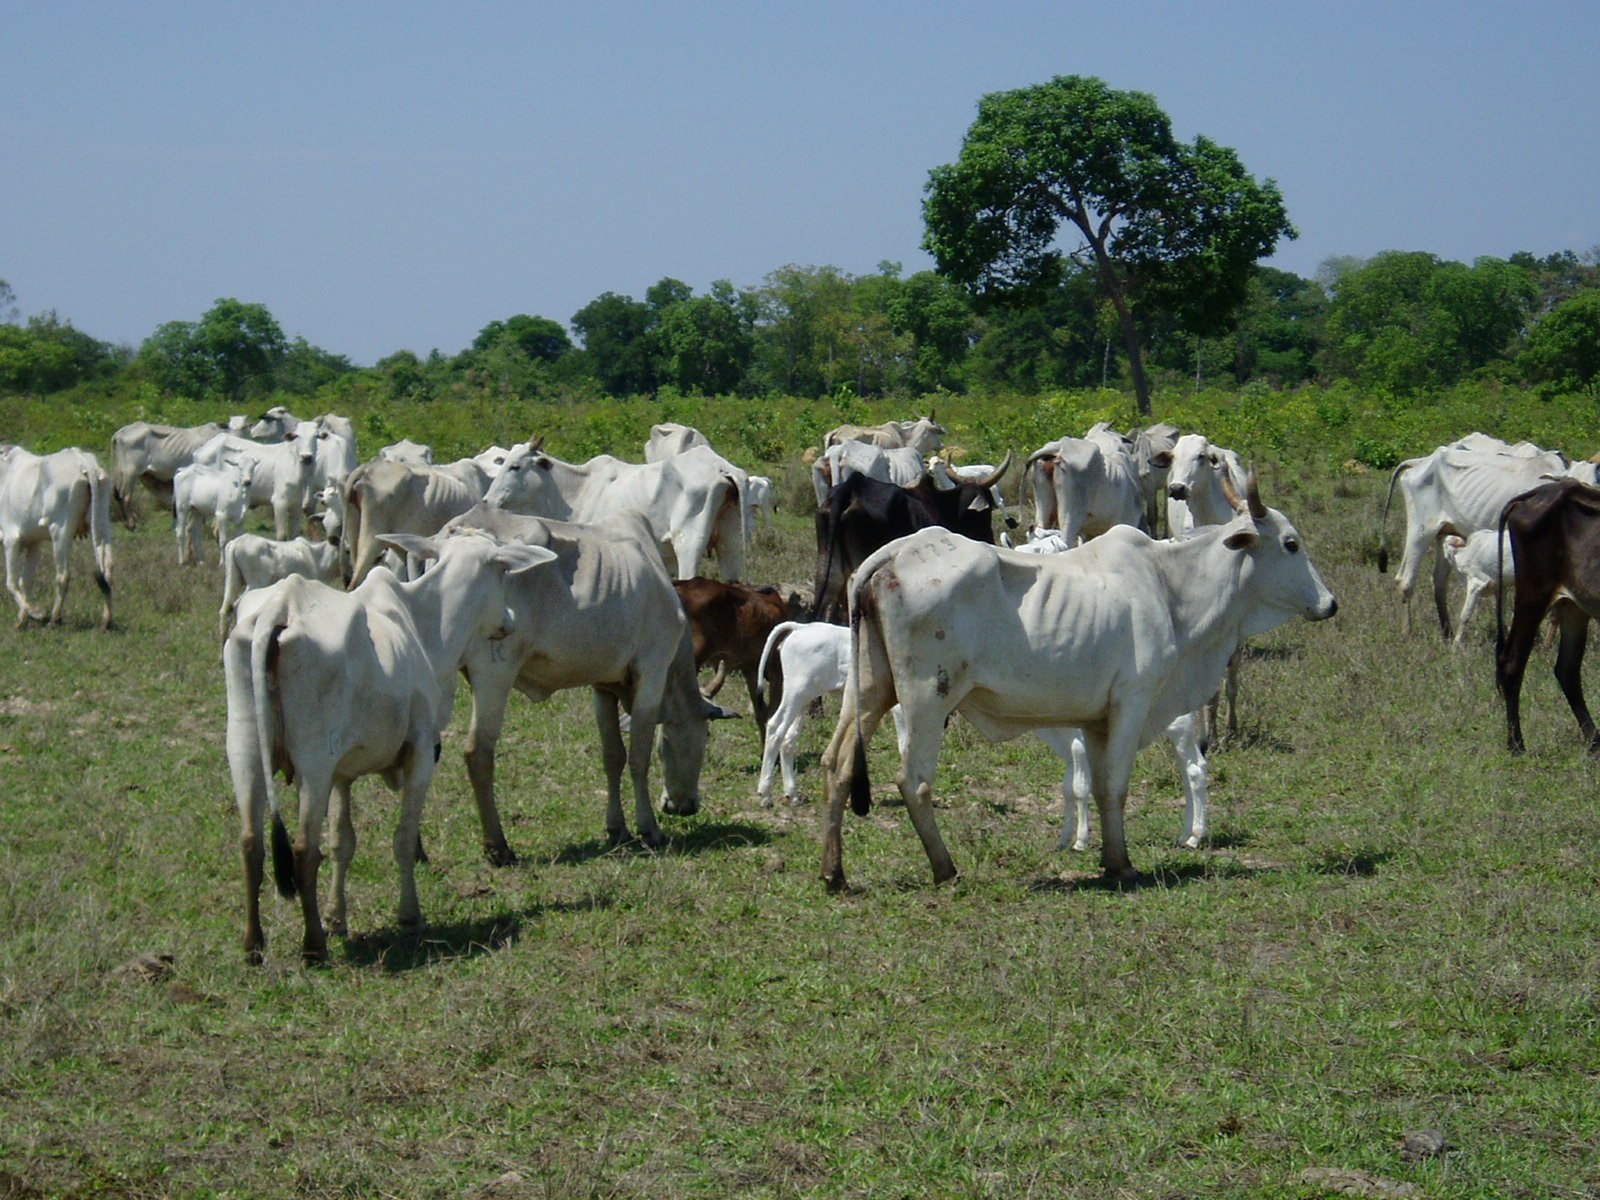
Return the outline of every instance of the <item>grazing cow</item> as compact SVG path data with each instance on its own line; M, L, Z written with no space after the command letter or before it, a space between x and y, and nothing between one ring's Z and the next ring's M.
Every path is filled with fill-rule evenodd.
M927 527L941 527L981 542L993 544L991 491L1012 464L1010 452L991 476L965 482L952 490L941 490L928 479L909 489L861 476L850 477L831 491L826 508L818 511L816 522L818 553L813 619L843 620L845 587L850 575L873 551L898 537Z
M175 526L179 565L194 565L204 561L202 527L209 522L217 538L219 554L228 541L238 533L247 514L254 463L226 461L218 465L192 463L180 469L174 477Z
M792 804L798 799L795 756L807 709L819 698L845 688L849 677L851 638L849 629L832 624L783 622L770 633L758 667L758 683L767 679L767 666L776 653L783 683L782 696L769 720L757 788L761 805L771 808L774 765L781 766L785 799ZM1059 728L1033 731L1064 760L1063 794L1064 810L1060 847L1081 851L1088 847L1089 827L1088 802L1091 790L1085 737L1079 729ZM1185 819L1179 845L1198 849L1207 833L1208 772L1196 713L1177 717L1165 731L1176 755L1185 793ZM905 750L905 723L899 704L891 710L902 755Z
M266 813L271 809L274 874L280 894L300 897L304 922L303 958L314 963L327 959L327 943L316 897L323 825L327 819L334 867L328 925L337 935L346 932L346 877L356 846L349 785L360 776L379 773L403 798L393 846L400 879L399 922L406 929L420 928L422 918L413 875L422 806L454 700L457 672L471 645L508 632L507 585L555 556L526 545L503 545L488 536L458 536L440 544L397 534L393 542L409 553L439 558L419 580L403 584L387 571L374 571L359 589L348 593L296 576L246 596L223 652L228 708L227 753L239 810L247 898L245 948L248 960L260 963L265 944L258 908L265 853ZM299 788L298 831L291 847L271 776L280 769Z
M1585 702L1581 672L1590 618L1600 614L1600 491L1571 478L1547 484L1517 496L1506 504L1498 527L1515 561L1513 616L1508 634L1504 614L1504 589L1497 604L1496 680L1505 703L1508 746L1515 753L1525 748L1520 719L1520 695L1525 669L1541 622L1548 612L1556 621L1559 637L1554 673L1592 755L1600 752L1600 736Z
M267 587L294 574L333 586L342 585L341 561L338 546L331 542L312 542L303 537L281 542L246 532L229 540L223 549L224 592L219 617L219 634L226 637L237 603L245 592Z
M819 508L826 506L828 493L836 486L852 476L861 475L903 487L913 487L922 481L928 471L924 456L912 447L885 448L868 442L846 441L831 446L812 462L812 478Z
M450 520L481 502L492 480L490 468L499 457L497 446L475 456L441 466L421 466L378 460L360 465L346 480L342 491L344 527L341 542L352 587L359 585L384 552L383 538L395 532L431 537Z
M631 775L638 837L653 848L667 841L654 815L649 790L649 768L656 727L660 725L665 812L689 816L700 809L699 779L707 744L708 706L699 693L688 624L647 525L638 513L626 513L592 524L575 524L517 515L480 505L445 528L482 528L502 540L538 546L556 555L552 568L517 578L509 596L514 619L508 636L492 644L474 643L462 667L472 691L472 715L466 743L466 765L479 809L486 857L495 866L516 862L500 823L494 792L495 754L511 690L519 690L536 704L569 687L592 687L607 787L606 829L613 844L626 840L629 831L620 800L623 769ZM626 744L619 720L619 707L629 715Z
M698 446L653 464L631 464L604 454L579 465L567 463L542 452L538 440L512 449L501 472L484 498L487 505L516 513L586 524L629 509L643 513L660 544L672 546L679 580L697 576L708 554L716 554L723 577L734 581L742 573L744 546L743 500L747 475L707 447Z
M89 536L93 549L95 580L103 599L102 629L112 628L111 479L93 454L73 447L40 457L18 446L0 446L0 542L4 551L7 588L19 607L17 629L25 628L29 620L61 625L69 580L71 544L76 537ZM55 600L48 617L32 595L45 545L52 549L55 572Z
M1476 432L1451 445L1439 447L1429 455L1401 462L1393 471L1383 509L1378 560L1380 573L1388 567L1387 518L1397 485L1401 491L1406 512L1405 550L1395 579L1403 602L1403 628L1408 634L1412 629L1410 599L1426 551L1448 535L1469 536L1478 529L1496 529L1505 503L1549 478L1567 475L1570 469L1564 455L1523 443L1513 446ZM1433 572L1434 601L1442 635L1448 639L1452 633L1446 598L1450 566L1442 554L1436 554Z
M696 670L715 663L715 676L703 693L708 698L716 696L730 670L739 672L745 680L760 738L764 741L770 709L756 672L769 634L774 627L788 618L799 597L786 601L777 588L695 577L673 583L690 625Z
M1440 544L1439 551L1465 584L1465 598L1458 618L1454 642L1458 647L1465 645L1468 623L1478 603L1486 592L1497 596L1503 586L1514 583L1513 556L1502 534L1493 529L1476 530L1467 538L1452 534L1446 536Z
M397 462L417 466L433 466L433 452L430 446L407 439L385 446L378 451L378 458L385 461Z
M644 451L644 460L646 464L656 463L698 446L710 449L711 444L704 434L690 426L674 423L659 423L652 426Z
M192 427L181 427L137 421L119 428L112 437L111 472L115 499L124 522L130 529L137 526L137 516L133 504L135 488L142 483L169 510L172 505L172 481L177 470L193 461L196 452L224 429L214 422Z
M956 710L990 740L1004 740L1039 728L1082 727L1102 831L1101 867L1113 882L1137 879L1124 842L1123 810L1134 754L1175 718L1199 708L1240 641L1300 615L1317 621L1334 615L1336 605L1286 518L1262 505L1253 478L1235 520L1180 541L1156 542L1135 528L1118 528L1061 555L1021 555L929 529L888 545L865 562L850 582L853 675L824 762L828 792L822 868L830 889L844 886L841 819L847 795L858 813L871 805L865 745L894 702L904 708L907 738L898 785L938 883L957 873L936 825L932 786L946 720Z
M889 421L877 426L842 425L830 431L823 440L822 449L825 453L829 447L842 442L857 441L870 443L886 449L901 447L908 447L915 450L919 458L924 460L942 448L945 429L930 416L908 421Z
M1166 507L1168 527L1172 536L1182 536L1199 526L1229 523L1234 514L1223 489L1224 478L1228 480L1236 492L1244 487L1247 472L1238 454L1232 450L1216 446L1200 434L1188 434L1176 439L1169 464Z
M284 540L299 533L314 475L319 435L318 425L308 421L301 423L280 442L265 444L224 434L217 435L195 452L194 462L217 467L228 461L251 465L249 500L251 506L264 506L272 508L276 538Z
M763 525L768 529L774 528L775 495L772 480L764 475L748 475L745 500L745 525L747 542L753 538L758 525Z
M1031 479L1035 502L1035 523L1042 527L1059 529L1070 544L1096 536L1121 523L1145 529L1143 493L1134 459L1120 435L1097 425L1084 439L1064 437L1035 451L1025 463L1025 477Z

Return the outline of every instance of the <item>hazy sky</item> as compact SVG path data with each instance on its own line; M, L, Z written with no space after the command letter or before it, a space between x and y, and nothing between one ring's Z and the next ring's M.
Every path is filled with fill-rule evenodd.
M488 322L526 311L563 321L605 290L636 296L667 275L701 290L720 277L747 288L788 263L870 272L884 259L922 270L920 202L929 169L956 156L980 95L1079 73L1154 95L1185 139L1200 133L1235 149L1254 176L1276 178L1300 235L1272 263L1307 276L1328 256L1425 249L1448 259L1589 248L1600 242L1600 2L1421 3L1074 2L626 3L100 3L0 0L0 268L25 316L51 309L97 338L136 345L167 320L195 320L221 296L265 304L286 332L365 365L399 349L456 353Z

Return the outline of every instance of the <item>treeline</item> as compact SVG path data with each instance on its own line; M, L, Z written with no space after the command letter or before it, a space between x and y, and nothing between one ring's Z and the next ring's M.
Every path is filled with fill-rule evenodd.
M1126 363L1115 321L1090 271L1068 271L1052 289L1026 306L980 308L963 288L931 270L904 275L897 263L884 263L872 274L852 275L833 267L781 267L752 289L718 281L704 295L670 277L646 289L642 299L606 292L572 315L568 326L544 316L519 314L492 322L456 353L397 351L367 369L284 332L265 306L223 298L197 320L165 323L137 348L105 344L51 311L19 322L15 297L0 280L0 393L46 395L90 384L150 389L162 396L249 406L272 397L327 395L371 404L449 400L585 401L673 392L683 395L872 398L1126 386ZM1312 279L1258 265L1230 330L1223 336L1197 337L1163 312L1140 315L1149 368L1162 388L1347 382L1400 399L1476 379L1527 383L1555 390L1592 392L1600 375L1600 252L1451 262L1423 252L1389 251L1368 259L1329 259Z

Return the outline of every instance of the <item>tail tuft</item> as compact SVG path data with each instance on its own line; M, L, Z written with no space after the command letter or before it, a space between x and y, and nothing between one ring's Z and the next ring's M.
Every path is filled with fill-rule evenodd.
M280 814L274 813L272 820L273 827L272 832L273 863L275 883L280 896L291 899L299 894L293 849Z
M858 737L856 744L852 767L851 790L851 809L858 816L867 816L871 808L871 792L865 743Z
M1377 559L1379 573L1387 573L1388 565L1388 552L1386 547L1381 547Z

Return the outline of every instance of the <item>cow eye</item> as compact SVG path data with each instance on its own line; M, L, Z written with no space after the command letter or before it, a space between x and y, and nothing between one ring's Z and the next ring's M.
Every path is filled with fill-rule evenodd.
M1297 553L1300 547L1297 539L1293 537L1286 537L1283 544L1285 549L1289 554L1293 554Z

